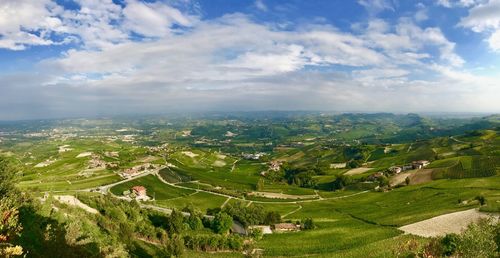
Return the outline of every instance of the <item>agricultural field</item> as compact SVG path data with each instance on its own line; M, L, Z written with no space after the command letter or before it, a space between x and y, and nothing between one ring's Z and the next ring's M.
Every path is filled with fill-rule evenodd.
M397 228L449 213L474 209L484 212L498 213L500 205L500 133L490 117L485 117L478 126L473 119L463 128L465 121L454 127L440 120L424 119L411 115L377 115L345 114L325 116L311 115L274 119L260 117L200 118L189 120L180 118L149 120L70 120L46 124L42 128L19 125L1 129L0 155L17 167L16 184L21 191L28 191L35 196L62 195L75 196L92 207L96 205L92 199L108 196L135 205L131 200L142 194L133 192L134 187L144 187L144 199L137 199L138 205L149 212L169 213L190 207L208 216L231 206L278 213L282 221L297 222L312 218L316 229L266 235L252 246L266 256L359 257L368 252L374 257L394 257L401 245L412 241L424 246L430 239L405 234ZM209 254L197 250L187 250L189 257L241 257L241 252L213 252ZM158 253L154 244L139 241L134 245L145 253ZM413 167L417 161L427 161L425 167ZM394 167L405 168L395 173ZM486 200L481 205L478 195Z

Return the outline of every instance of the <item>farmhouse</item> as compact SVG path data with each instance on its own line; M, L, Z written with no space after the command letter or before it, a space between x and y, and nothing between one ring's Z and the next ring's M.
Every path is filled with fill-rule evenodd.
M401 167L393 166L395 167L390 167L389 170L393 173L398 174L402 172L403 171Z
M274 231L277 232L286 232L299 231L301 227L293 223L279 223L274 225Z
M136 196L136 200L141 200L145 201L149 200L149 197L147 195L147 191L145 187L143 186L134 186L133 188L132 186L132 191Z
M266 155L265 153L261 153L251 154L243 153L242 155L244 159L251 160L259 160L262 156Z
M131 168L128 168L122 171L119 175L123 178L130 178L141 174L151 169L158 169L160 166L156 164L147 163L143 163L145 164L138 165Z
M430 162L426 160L419 160L417 161L413 161L412 163L412 167L415 169L423 169L421 168L425 167L430 164Z
M269 166L269 170L275 171L279 171L280 169L281 163L278 161L271 161Z
M402 171L410 170L414 168L413 167L412 165L403 165L402 167Z
M88 161L88 169L105 169L106 167L106 162L100 159L101 158L97 155L92 155L92 159Z

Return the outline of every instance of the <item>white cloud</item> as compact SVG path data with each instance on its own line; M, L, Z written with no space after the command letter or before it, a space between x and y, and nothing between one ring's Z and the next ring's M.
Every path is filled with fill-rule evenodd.
M263 1L264 0L256 0L255 3L256 8L262 11L266 12L268 11L268 7L266 5Z
M474 5L481 0L438 0L436 4L447 8L460 7L469 7Z
M257 23L249 15L231 14L209 20L184 13L162 2L148 3L130 0L124 8L108 0L81 0L79 10L65 10L55 5L47 9L50 14L38 22L54 33L77 36L82 42L80 46L38 64L34 72L17 76L0 76L2 91L0 98L0 109L15 105L22 109L34 108L47 114L86 114L126 112L157 112L161 110L196 110L231 109L247 110L264 109L326 109L349 110L403 111L459 110L473 107L475 111L500 109L495 99L499 80L474 75L462 69L463 59L455 53L455 44L447 39L438 27L425 27L415 22L416 17L401 18L396 22L372 18L366 23L360 23L354 32L341 31L333 26L311 22L283 29L271 23ZM42 42L51 38L41 36L37 39L15 38L12 32L9 41L0 42L10 47L25 46L19 42L42 40L36 44L59 44L62 42ZM386 2L374 1L379 10L391 10L391 6L384 7ZM133 40L130 33L143 34L147 39ZM476 97L482 101L479 105L470 102ZM17 28L14 24L4 27Z
M3 0L0 4L0 48L7 48L13 50L22 50L31 45L47 45L56 44L62 42L55 42L50 39L51 33L60 31L61 27L61 23L60 19L56 17L59 11L56 5L49 0L40 0L36 1L24 0Z
M170 32L170 27L174 24L185 26L191 26L193 22L192 18L184 15L179 10L159 2L151 3L146 3L135 0L128 0L123 12L125 19L123 26L128 29L139 34L150 37L160 37L168 35Z
M391 1L387 0L358 0L358 4L359 4L367 9L367 10L371 15L375 15L383 11L388 10L394 11L395 10Z
M471 8L467 17L462 18L459 25L463 27L469 28L473 31L479 33L485 33L488 37L487 41L491 49L495 51L500 51L499 35L500 33L500 0L489 0L489 1L482 3L476 5Z

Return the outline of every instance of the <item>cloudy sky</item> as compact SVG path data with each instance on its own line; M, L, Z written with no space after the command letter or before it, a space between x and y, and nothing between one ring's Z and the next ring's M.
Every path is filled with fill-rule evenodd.
M500 112L500 0L450 0L420 1L392 0L289 0L0 0L0 120L122 114L161 113L190 111L277 110L386 111L393 112Z

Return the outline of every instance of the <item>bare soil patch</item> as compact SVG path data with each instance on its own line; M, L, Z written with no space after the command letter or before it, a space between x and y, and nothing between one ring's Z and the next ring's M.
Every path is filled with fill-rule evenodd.
M394 176L390 178L390 184L393 185L403 184L408 176L410 179L410 185L420 184L432 181L432 169L422 169L418 170L412 170L403 172Z
M364 173L372 169L372 168L361 167L359 168L355 168L348 171L343 174L345 175L355 175Z
M199 155L194 153L190 151L183 151L182 153L187 156L191 157L192 158L199 156Z
M54 196L55 199L62 203L64 203L68 205L79 207L90 213L97 214L98 212L97 210L83 203L75 197L70 195L63 195L59 196Z
M407 234L411 234L424 237L430 237L443 236L449 233L459 233L467 227L471 223L476 222L482 218L486 218L490 216L489 214L479 212L476 208L468 210L457 212L442 215L429 219L400 227L399 229L403 231Z
M316 198L319 196L315 195L292 195L279 193L267 192L251 192L247 194L250 196L252 196L261 197L275 199L307 199Z
M79 154L75 157L78 158L87 157L92 155L92 152L83 152Z
M222 167L226 165L226 162L225 162L221 160L216 160L213 164L213 166L218 167Z

